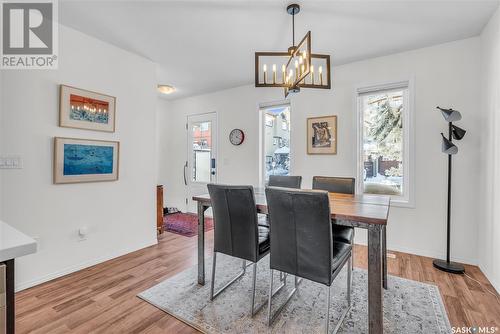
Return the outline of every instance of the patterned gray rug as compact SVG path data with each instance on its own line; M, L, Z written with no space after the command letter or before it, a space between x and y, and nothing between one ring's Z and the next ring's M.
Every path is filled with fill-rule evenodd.
M300 283L298 291L276 320L272 328L267 327L267 306L263 307L254 318L250 317L252 267L249 267L246 274L210 303L209 297L211 270L211 259L206 259L207 277L205 286L200 286L196 283L197 271L196 266L182 272L139 294L139 297L184 322L205 333L323 333L326 302L326 290L325 286L305 280ZM388 276L389 289L384 292L384 333L432 333L447 334L452 332L441 297L436 286L396 277ZM353 275L352 308L338 333L367 333L367 271L355 268ZM331 289L332 302L330 313L330 330L334 328L340 315L347 305L346 298L346 279L347 271L345 267L335 281ZM216 291L238 273L241 267L241 261L220 254L217 261ZM257 289L256 306L267 300L268 287L270 275L268 257L259 263L257 271ZM273 311L277 309L293 287L293 277L288 277L288 283L273 300ZM279 282L278 274L273 281Z

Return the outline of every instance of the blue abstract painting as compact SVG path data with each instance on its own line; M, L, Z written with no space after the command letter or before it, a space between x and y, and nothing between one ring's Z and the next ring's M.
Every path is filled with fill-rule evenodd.
M100 174L113 174L114 149L113 146L85 145L78 144L64 144L64 158L63 175L77 175Z

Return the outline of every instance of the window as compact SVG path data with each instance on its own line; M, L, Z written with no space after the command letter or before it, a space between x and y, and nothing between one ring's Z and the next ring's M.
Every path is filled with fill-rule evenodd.
M267 183L270 175L290 175L290 104L282 104L269 106L261 109L263 119L262 144L262 157L261 162L263 166L261 176L263 183Z
M358 181L358 192L368 194L377 194L390 195L394 202L405 203L411 205L413 188L411 184L411 155L410 148L414 147L410 142L412 138L412 125L409 98L409 82L367 88L358 90Z
M211 173L210 168L211 153L212 149L211 140L212 137L211 132L211 121L207 121L203 122L195 122L191 124L192 128L192 139L193 151L192 164L193 168L192 173L192 182L203 182L207 183L210 182L210 177Z

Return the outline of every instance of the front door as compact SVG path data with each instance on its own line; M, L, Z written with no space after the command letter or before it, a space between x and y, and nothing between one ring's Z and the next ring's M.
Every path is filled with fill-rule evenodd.
M209 113L205 114L188 116L187 120L188 156L185 166L184 175L184 179L186 187L186 212L196 212L196 204L192 199L193 196L209 192L206 187L208 183L215 183L217 179L217 122L216 113Z

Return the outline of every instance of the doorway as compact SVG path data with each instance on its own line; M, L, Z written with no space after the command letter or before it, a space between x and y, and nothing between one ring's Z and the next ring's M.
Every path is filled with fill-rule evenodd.
M207 193L207 184L217 182L217 117L215 112L198 115L191 115L187 117L187 130L188 146L187 159L184 169L184 182L186 186L186 212L197 212L196 204L192 199L193 196Z

